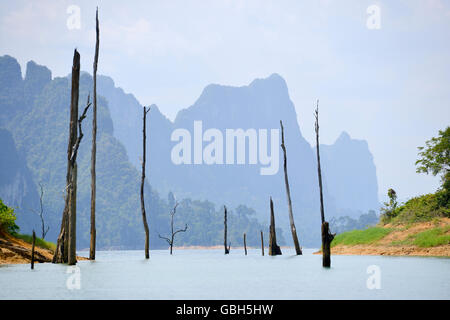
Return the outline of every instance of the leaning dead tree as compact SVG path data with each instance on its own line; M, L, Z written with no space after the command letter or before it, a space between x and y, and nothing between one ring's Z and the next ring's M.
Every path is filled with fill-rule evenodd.
M230 250L230 244L228 244L227 239L227 209L225 205L224 206L224 244L225 254L229 254Z
M89 260L95 260L96 244L96 225L95 221L96 215L96 153L97 147L96 143L97 133L97 94L96 90L97 70L99 50L99 28L98 11L97 7L96 14L96 40L95 53L93 67L93 109L92 132L92 139L91 162L91 198L90 241L90 247Z
M331 242L334 238L335 234L331 234L329 227L329 223L325 221L324 210L323 197L323 193L322 180L320 159L319 142L319 129L318 110L318 106L319 102L317 99L317 104L315 112L315 122L316 144L316 148L318 171L318 176L320 196L320 204L321 220L322 224L321 227L322 245L323 267L330 267L331 263L330 254L331 256L330 247Z
M172 256L174 240L176 234L182 232L186 232L188 227L188 225L186 224L184 229L180 229L176 231L174 231L174 216L176 212L176 209L178 205L178 203L176 203L170 214L171 216L171 234L170 238L164 237L160 235L159 234L159 238L163 239L167 241L170 247L170 253Z
M269 244L269 254L270 256L281 255L282 253L280 248L277 244L276 237L275 218L274 215L273 202L271 196L270 198L270 208L271 214L270 223Z
M145 258L149 260L149 230L146 215L144 196L145 172L146 160L146 117L148 112L150 111L150 107L144 107L143 110L143 149L142 170L141 185L140 189L141 209L143 222L145 233Z
M80 56L76 48L74 54L72 70L70 114L69 139L67 154L67 162L65 206L63 211L61 227L60 233L58 237L55 251L52 262L55 263L67 263L71 265L76 264L76 198L77 176L77 166L76 162L78 151L83 135L81 124L86 117L86 114L90 105L89 96L88 94L87 103L82 115L78 118L79 81L80 71Z
M283 151L284 157L284 174L286 191L287 197L289 214L290 226L294 244L297 256L298 255L302 255L302 251L298 240L296 229L293 216L292 204L289 184L287 170L287 158L286 147L284 141L284 129L281 119L280 121L282 140L281 147Z

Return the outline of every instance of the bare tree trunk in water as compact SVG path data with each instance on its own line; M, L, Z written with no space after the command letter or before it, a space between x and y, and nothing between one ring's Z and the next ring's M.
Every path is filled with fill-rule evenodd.
M186 232L188 227L188 225L186 224L184 229L180 229L176 231L174 231L174 216L176 212L176 209L178 205L178 201L177 203L175 203L174 207L171 213L171 237L169 238L159 235L159 238L163 239L167 241L170 247L170 255L172 255L173 251L173 247L175 235L180 232Z
M261 237L261 244L262 256L264 256L264 243L263 236L263 232L262 230L260 231Z
M246 240L246 233L244 233L244 245L245 255L247 255L247 251Z
M228 246L227 239L227 209L225 205L224 206L224 244L225 254L229 254L230 248L230 246Z
M276 239L275 218L274 215L273 202L271 196L270 198L270 205L271 215L270 224L269 245L269 254L270 256L281 255L282 253L280 248L277 244Z
M35 247L35 243L36 237L35 232L33 229L32 236L32 241L31 258L31 269L34 269L34 263Z
M72 184L70 190L71 190L70 199L69 221L68 246L68 265L75 265L77 261L76 258L76 210L77 188L77 166L76 161L72 170Z
M75 146L78 134L77 126L78 120L78 109L79 87L80 65L80 56L76 48L74 52L72 71L71 93L70 118L69 139L67 153L67 162L65 206L63 212L60 233L58 237L55 251L52 262L55 263L67 263L68 259L68 243L69 223L70 197L71 191L70 191L72 180L72 171L73 165L71 160L74 147Z
M97 7L96 16L96 41L95 54L93 68L93 110L92 133L92 139L91 162L91 215L90 224L91 222L90 231L90 249L89 260L95 260L96 246L96 225L95 220L96 216L96 155L97 119L97 99L96 88L97 70L99 50L99 28L98 11Z
M321 171L320 157L319 144L319 130L318 109L318 105L319 101L317 99L317 104L315 112L315 122L316 144L316 149L318 169L318 176L320 196L320 202L321 220L322 224L321 228L322 242L322 247L323 267L331 267L331 254L330 247L331 243L334 238L335 234L331 234L328 222L325 221L324 211L323 196L322 178Z
M142 171L141 186L140 190L141 204L141 208L144 227L145 233L145 258L149 260L149 230L147 222L145 207L144 196L145 169L146 161L146 114L150 111L150 107L148 108L144 107L143 110L143 152Z
M284 129L281 119L280 121L281 130L282 136L282 141L281 148L283 149L284 157L284 170L285 184L288 204L289 214L289 216L291 231L296 252L297 255L302 255L302 251L298 240L296 229L294 221L292 206L288 177L287 170L287 157L286 148L284 142Z

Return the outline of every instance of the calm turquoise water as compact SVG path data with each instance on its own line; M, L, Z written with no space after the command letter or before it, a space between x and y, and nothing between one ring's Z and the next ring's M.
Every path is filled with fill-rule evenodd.
M0 299L450 299L450 259L444 258L391 257L373 256L332 256L332 269L326 270L321 267L321 256L313 255L314 250L306 249L303 256L295 256L292 251L284 249L283 256L272 257L260 255L260 250L249 250L249 255L245 257L242 251L235 249L229 256L224 255L222 250L177 250L172 257L166 251L151 251L150 261L145 261L143 251L118 251L98 252L96 262L84 261L79 262L80 289L68 289L66 283L71 276L72 283L76 285L75 274L67 273L70 267L64 265L38 264L31 271L29 265L9 265L0 267ZM366 283L369 276L366 269L372 265L379 266L381 289L368 289Z

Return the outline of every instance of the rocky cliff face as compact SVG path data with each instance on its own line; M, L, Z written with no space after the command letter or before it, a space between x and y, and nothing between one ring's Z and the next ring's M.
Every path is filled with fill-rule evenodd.
M338 210L338 215L345 215L357 217L362 213L374 209L378 209L379 205L377 193L378 189L375 164L366 141L351 139L347 133L343 132L333 145L321 145L321 157L325 184L328 191L333 197L334 204Z
M36 186L33 180L32 175L23 158L19 154L17 150L12 136L9 131L0 128L0 144L1 148L0 157L0 196L4 203L15 210L17 218L16 222L21 228L20 232L30 233L34 227L37 230L40 222L37 214L32 211L39 209L39 198Z
M226 204L231 205L246 204L254 208L261 219L267 220L269 197L273 197L281 226L288 227L286 198L284 184L282 155L279 138L276 144L278 155L278 172L273 175L261 175L259 157L256 164L249 164L248 138L245 164L226 165L222 164L194 164L194 121L202 121L202 133L209 129L218 129L223 135L223 158L225 163L226 155L226 129L256 129L266 129L280 129L279 121L283 120L288 158L288 170L297 227L306 244L314 242L319 233L311 230L318 230L320 219L318 211L318 189L315 150L303 137L299 128L295 108L289 97L287 84L281 76L274 74L267 78L255 80L247 86L238 87L224 86L214 84L207 86L193 105L179 112L174 122L169 121L155 106L150 114L149 143L150 182L162 195L172 191L180 197L188 197L196 199L207 199L219 205ZM376 173L374 163L366 142L353 140L344 133L332 146L322 146L323 169L327 217L342 215L359 216L360 212L378 208ZM141 107L137 101L128 95L124 95L120 88L102 92L112 104L118 103L116 111L111 113L116 128L123 127L123 132L115 134L126 146L130 159L138 159L141 153L140 149ZM191 164L175 165L171 158L171 151L177 142L171 141L171 133L177 129L185 129L190 133L191 149ZM203 141L202 150L209 144ZM130 99L131 103L125 103L125 99ZM270 143L267 147L270 153Z

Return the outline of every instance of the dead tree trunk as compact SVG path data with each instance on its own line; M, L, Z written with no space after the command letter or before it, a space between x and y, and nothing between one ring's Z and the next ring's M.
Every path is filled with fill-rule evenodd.
M32 236L32 241L31 258L31 269L34 269L34 261L35 247L35 243L36 237L35 232L33 229Z
M315 122L316 144L316 148L318 171L318 176L320 196L320 204L321 220L322 224L321 229L323 266L324 267L331 267L331 260L330 256L331 254L330 249L330 245L335 235L330 233L328 222L325 221L324 211L323 196L322 177L321 172L320 155L319 146L319 131L318 108L318 100L315 112Z
M263 232L262 230L260 231L261 237L261 244L262 256L264 256L264 243L263 236Z
M224 244L225 254L229 254L230 250L230 245L228 245L227 240L227 209L225 205L224 206Z
M145 233L145 258L149 260L149 230L147 222L145 206L144 197L144 188L145 176L146 154L146 114L150 111L150 107L148 108L144 107L143 110L143 152L142 169L141 186L140 191L141 205L141 209L143 222Z
M42 184L42 183L39 182L39 187L40 191L39 196L40 208L38 213L41 221L41 233L42 239L45 239L45 237L48 232L50 227L48 225L46 226L44 218L43 200L44 196L44 188Z
M61 229L57 241L55 252L52 263L67 263L68 259L68 247L69 221L69 217L71 192L72 174L73 164L71 160L74 148L78 135L77 125L78 119L78 107L79 87L80 65L80 56L76 48L74 52L72 71L71 93L70 116L69 139L67 153L66 193L65 202L62 218Z
M246 240L246 233L244 233L244 245L245 255L247 255L247 251Z
M282 253L280 248L277 244L276 238L275 219L274 215L273 202L271 197L270 199L270 206L271 216L270 223L269 244L269 254L270 256L281 255Z
M298 255L302 255L302 251L298 240L293 214L291 198L287 170L287 156L286 149L284 141L284 129L281 119L280 122L282 138L281 148L283 149L284 157L284 174L286 191L288 204L289 214L290 226L294 244L297 256Z
M188 227L188 225L186 224L184 229L180 229L176 231L174 231L174 216L176 212L176 209L178 205L178 203L175 203L175 205L171 213L171 237L169 238L159 235L160 238L166 240L168 243L170 247L170 252L171 256L173 252L174 239L176 234L180 232L186 232Z
M75 265L77 261L76 258L76 209L77 187L77 166L76 161L72 170L72 183L70 199L69 221L68 246L68 265Z
M97 127L97 99L96 88L97 70L99 50L99 28L98 11L97 7L96 16L96 41L95 54L93 66L93 109L92 132L92 139L91 162L91 219L90 234L90 249L89 260L95 260L96 246L96 225L95 221L96 215L96 153L97 145L96 147Z

